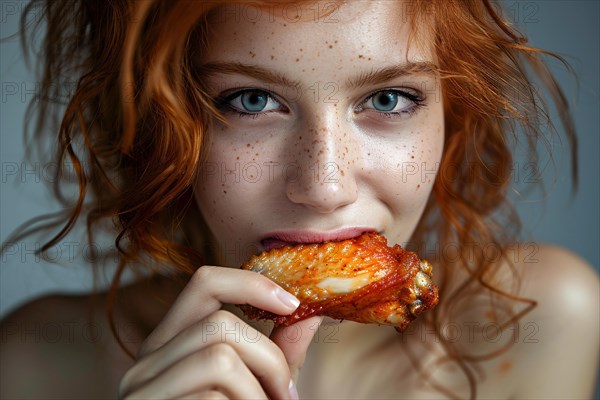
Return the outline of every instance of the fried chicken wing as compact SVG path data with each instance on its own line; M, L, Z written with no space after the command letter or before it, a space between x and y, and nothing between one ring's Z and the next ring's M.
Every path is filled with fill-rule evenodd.
M342 241L317 244L304 244L290 245L264 252L251 258L243 264L242 268L263 274L297 297L302 302L292 315L281 316L246 305L240 306L247 316L254 319L270 319L279 325L288 325L314 315L324 315L336 319L352 320L358 322L391 325L401 332L422 312L435 306L438 301L438 289L432 282L432 266L426 261L421 261L416 253L404 250L398 245L389 248L384 237L374 233L366 233L358 237Z

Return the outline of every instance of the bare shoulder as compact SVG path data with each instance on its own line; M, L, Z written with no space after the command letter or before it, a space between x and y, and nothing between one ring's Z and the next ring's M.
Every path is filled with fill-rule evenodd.
M91 296L61 295L48 295L29 302L11 313L0 322L1 342L0 362L1 398L101 398L114 398L116 393L113 389L115 378L106 372L111 370L110 366L117 365L120 360L119 352L115 351L112 337L101 315L101 305L94 313L94 308L90 308Z
M593 319L598 316L599 277L595 270L586 261L570 251L557 246L539 245L536 249L535 255L528 260L520 260L518 265L522 278L523 285L522 290L524 295L530 296L538 301L538 307L533 311L533 315L543 319L552 318L555 322L563 324L571 318L585 320ZM555 319L562 314L561 320Z
M599 343L599 289L600 285L597 273L586 261L568 250L555 246L541 245L536 248L536 255L527 259L517 260L517 270L520 274L522 285L521 295L537 301L537 307L522 320L535 328L535 340L518 343L519 352L523 355L523 379L519 387L518 398L592 398L598 365Z

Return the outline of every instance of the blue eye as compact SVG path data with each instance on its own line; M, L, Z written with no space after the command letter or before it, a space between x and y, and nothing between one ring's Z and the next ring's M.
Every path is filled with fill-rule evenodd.
M243 107L246 111L255 112L259 112L263 110L267 106L269 98L265 94L254 92L247 92L240 95L240 100Z
M370 99L374 109L378 111L389 112L394 110L397 105L399 101L397 93L387 91L385 92L380 92L376 94Z
M410 111L419 101L418 97L414 95L396 90L384 90L375 93L366 99L366 101L362 104L362 108L373 109L380 112L389 113L401 113Z
M245 114L256 114L281 109L283 106L268 93L264 91L252 89L239 91L227 97L221 101L221 104L230 108L237 112Z

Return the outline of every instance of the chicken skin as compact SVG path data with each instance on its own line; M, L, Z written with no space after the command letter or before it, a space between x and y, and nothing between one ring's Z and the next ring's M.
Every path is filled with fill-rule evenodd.
M264 252L251 258L242 265L243 269L255 271L264 275L297 297L301 303L292 315L281 316L246 305L240 306L247 316L254 319L270 319L279 325L288 325L314 315L328 316L335 319L391 325L401 332L422 312L435 306L438 301L438 288L432 283L432 266L426 261L421 261L416 253L404 250L398 245L389 248L384 237L374 233L365 233L356 238L335 242L290 245Z

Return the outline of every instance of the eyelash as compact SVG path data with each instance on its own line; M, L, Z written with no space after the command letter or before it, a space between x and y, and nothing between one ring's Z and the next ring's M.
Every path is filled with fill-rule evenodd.
M418 94L409 92L404 90L396 89L383 89L372 93L362 102L358 106L360 112L365 110L364 105L366 103L377 95L383 93L393 93L400 97L407 99L413 103L408 109L394 112L389 112L379 111L372 109L368 109L375 112L388 118L398 118L406 115L410 116L416 113L419 109L425 105L425 98Z
M425 105L425 98L418 94L396 89L382 89L374 92L367 96L354 110L360 112L366 109L371 110L387 118L398 118L404 116L410 116L416 113L419 109ZM230 112L235 114L241 118L249 118L256 119L265 114L272 112L271 110L264 112L246 112L230 105L231 101L241 96L246 93L258 93L266 95L270 99L278 103L285 110L278 110L286 113L290 111L273 95L266 91L258 89L242 89L229 94L220 95L215 100L216 107L225 112ZM367 102L377 95L384 92L393 93L414 103L408 109L394 112L386 112L364 107Z
M288 111L286 107L270 93L266 91L258 89L242 89L229 94L225 93L218 96L214 101L217 108L223 112L233 113L242 118L250 118L255 119L271 111L253 112L246 112L235 107L230 102L246 93L256 93L266 95L271 100L276 102L280 107L284 107L286 112Z

